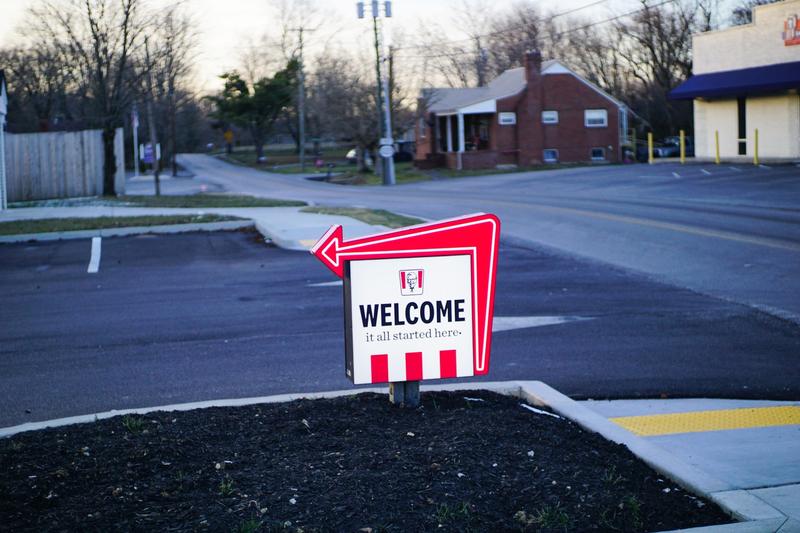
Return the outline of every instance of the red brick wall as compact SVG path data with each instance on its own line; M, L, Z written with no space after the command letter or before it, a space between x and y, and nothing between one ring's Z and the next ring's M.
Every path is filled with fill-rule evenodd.
M425 160L429 154L434 153L433 147L435 142L435 130L433 124L431 124L431 115L424 110L424 100L419 98L417 103L418 109L418 115L415 127L416 150L415 159L421 160ZM424 118L425 124L425 136L423 137L421 127L422 118Z
M497 101L497 115L493 118L490 130L490 143L492 150L497 151L497 164L518 164L518 131L519 119L518 106L525 93L523 92L517 95ZM517 125L500 125L498 116L500 112L512 112L517 113Z
M517 124L516 132L518 137L513 143L504 136L498 136L497 151L501 153L519 148L518 165L533 165L541 163L544 149L557 149L561 162L582 162L591 161L591 148L604 148L606 161L615 162L619 160L618 108L615 104L575 77L570 74L552 74L539 77L529 74L528 89L516 100ZM584 121L585 109L607 109L608 125L602 128L586 128ZM558 111L559 124L541 124L541 113L544 109ZM502 106L498 101L498 112Z
M543 139L542 148L558 148L560 161L570 162L591 161L591 148L604 148L606 161L617 162L619 158L619 111L617 106L592 88L570 74L555 74L544 76L544 89L543 110L553 110L558 111L559 124L541 124L541 116L534 117L541 125ZM598 128L586 128L584 120L585 109L606 109L608 118L606 127Z

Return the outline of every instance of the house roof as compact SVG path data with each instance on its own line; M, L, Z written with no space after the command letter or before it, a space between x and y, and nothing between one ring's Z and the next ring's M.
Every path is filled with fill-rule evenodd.
M737 96L751 94L761 94L793 89L800 89L800 61L791 62L734 70L723 71L697 75L691 77L682 84L670 92L670 99L689 99L707 97L716 97Z
M514 95L525 89L526 85L525 71L524 67L518 67L504 72L483 87L471 88L435 88L423 90L423 98L428 100L427 110L432 113L441 114L457 113L461 109L483 103L491 102ZM571 74L620 107L624 106L602 90L576 74L557 60L542 61L541 70L542 75L553 74Z

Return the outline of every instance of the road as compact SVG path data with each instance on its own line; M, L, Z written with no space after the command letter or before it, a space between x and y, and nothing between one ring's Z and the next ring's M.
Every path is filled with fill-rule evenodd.
M98 273L88 274L92 240L0 245L0 324L0 426L115 409L153 406L193 401L351 388L344 374L341 286L329 283L336 278L309 254L265 246L253 233L224 232L209 234L104 238ZM501 245L495 315L498 323L508 323L508 317L581 317L564 323L499 331L493 337L491 380L541 379L575 398L700 397L800 399L800 330L796 325L745 306L654 281L630 271L505 242Z
M229 164L205 155L181 155L180 163L195 174L195 185L233 192L289 199L301 199L327 205L358 205L388 209L427 218L437 219L479 211L496 213L502 220L505 241L552 249L646 274L655 280L754 307L800 324L800 168L793 165L772 167L745 165L688 165L670 164L587 167L567 170L529 172L423 182L392 187L350 187L310 181L298 176L269 173Z

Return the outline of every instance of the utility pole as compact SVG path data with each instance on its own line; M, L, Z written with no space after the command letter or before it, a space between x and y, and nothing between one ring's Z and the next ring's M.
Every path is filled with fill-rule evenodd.
M394 150L394 142L392 138L391 115L389 89L387 81L382 74L382 66L386 59L383 54L382 43L382 26L379 27L380 9L380 2L376 0L371 0L371 13L373 20L373 29L375 42L377 86L377 100L379 108L383 104L383 121L379 116L379 130L383 126L382 136L380 140L379 154L383 161L383 185L395 185ZM389 19L392 15L391 1L387 0L383 2L384 16ZM364 18L364 2L360 0L357 4L358 19Z
M301 167L301 171L305 172L305 88L303 54L304 43L303 38L304 31L314 31L308 30L302 27L292 29L292 31L297 31L299 36L299 57L298 88L298 127L299 149L299 156Z
M132 107L131 116L131 121L133 140L134 173L134 177L138 177L139 175L138 133L139 121L139 115L137 106L135 102Z
M155 186L155 195L160 197L160 164L159 157L158 142L152 103L154 91L152 77L152 66L150 61L148 41L145 37L145 46L147 74L148 96L146 105L146 109L149 128L150 142L152 147L154 180Z
M170 74L169 88L168 92L170 109L171 148L170 150L171 158L172 176L177 177L177 163L176 159L177 145L177 128L176 124L177 114L176 104L174 90L174 80Z

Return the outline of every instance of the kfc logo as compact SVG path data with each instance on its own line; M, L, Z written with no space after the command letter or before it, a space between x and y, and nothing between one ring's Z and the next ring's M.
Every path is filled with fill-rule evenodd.
M798 45L800 44L800 18L796 15L791 15L784 23L784 28L783 37L785 46Z
M419 295L423 294L423 278L424 270L400 270L400 287L402 295Z

